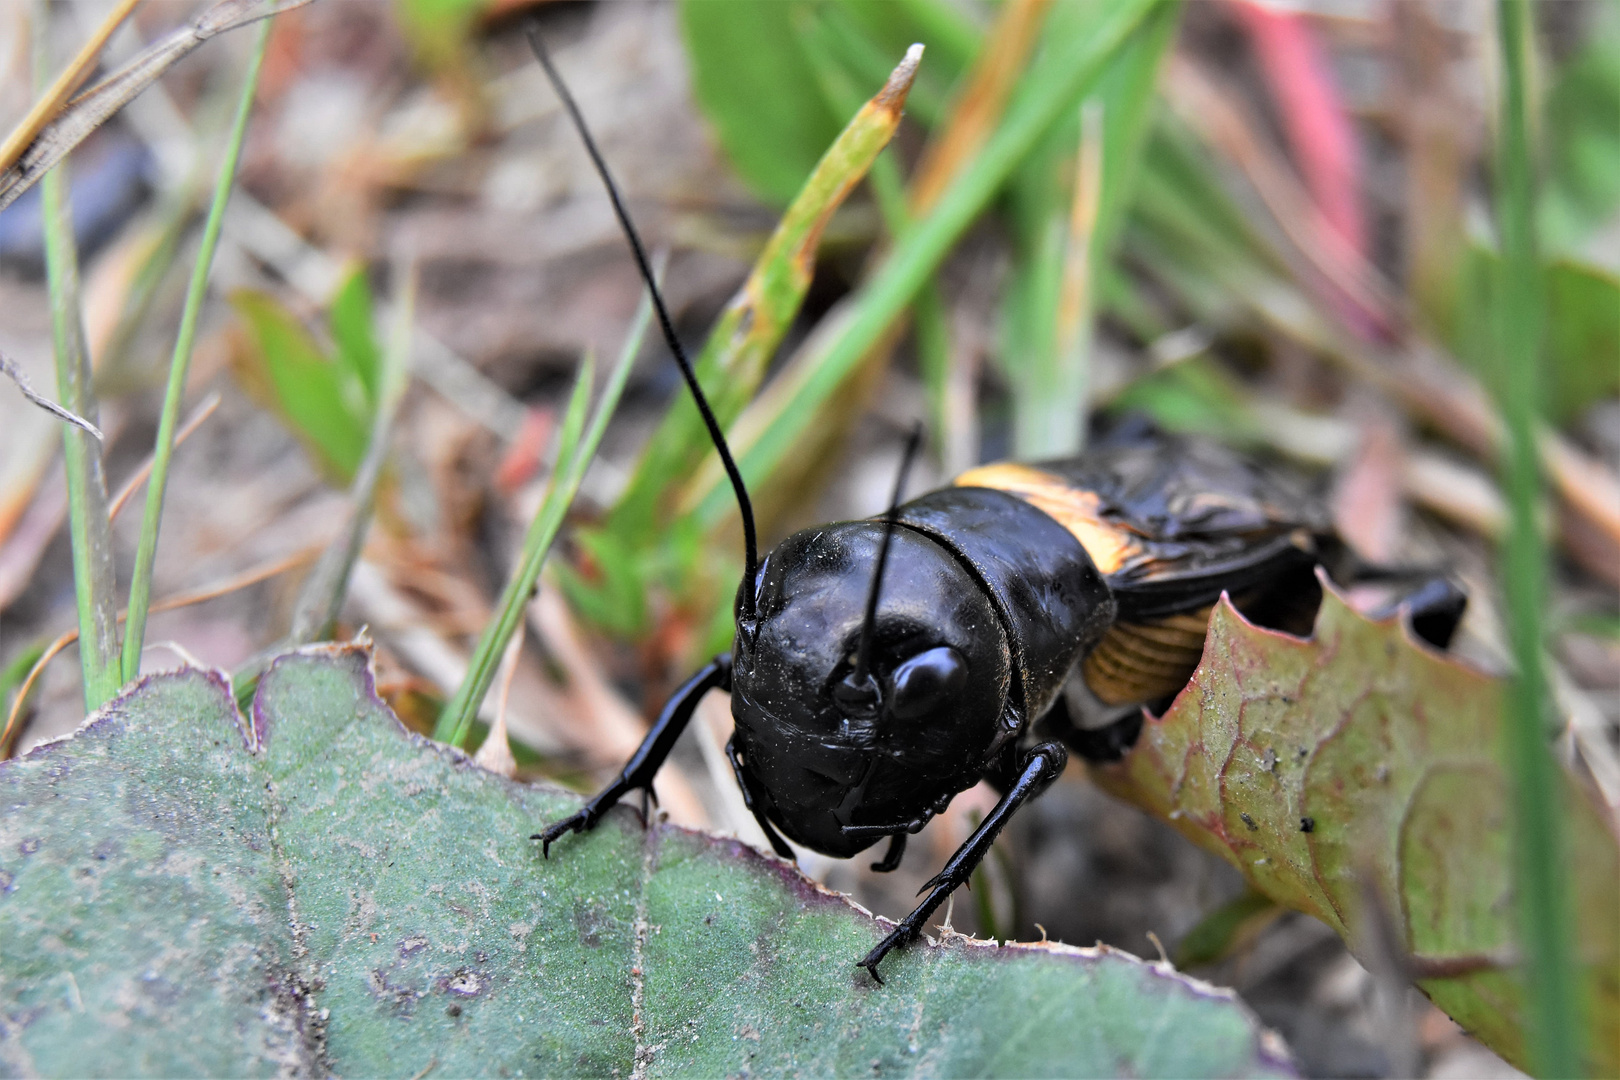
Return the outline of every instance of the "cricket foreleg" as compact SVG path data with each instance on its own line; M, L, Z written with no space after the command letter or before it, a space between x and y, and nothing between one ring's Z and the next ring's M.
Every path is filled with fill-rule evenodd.
M886 937L859 962L881 984L877 966L888 952L916 940L929 917L957 887L965 883L988 852L996 837L1023 803L1041 791L1064 770L1068 754L1060 744L1049 742L1036 745L1025 758L1022 770L1015 782L969 838L957 851L938 874L921 887L927 894L919 905Z
M790 861L796 861L793 851L772 825L765 813L754 787L754 782L736 748L736 740L734 735L726 744L726 753L743 796L746 808L752 813L777 855Z
M624 795L639 788L650 795L654 778L690 721L699 702L710 689L729 690L731 681L731 660L729 655L721 655L698 672L671 697L639 747L626 764L618 777L574 814L549 826L530 838L542 840L543 855L549 856L549 845L567 832L580 832L592 829L606 812Z

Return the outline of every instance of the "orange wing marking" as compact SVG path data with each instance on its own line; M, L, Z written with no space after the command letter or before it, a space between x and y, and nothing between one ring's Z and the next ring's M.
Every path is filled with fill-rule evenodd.
M1101 515L1101 501L1095 492L1076 489L1058 477L1035 468L1017 463L999 463L974 468L956 477L953 486L993 488L1013 494L1048 514L1070 531L1087 551L1100 572L1106 576L1118 573L1146 555L1138 539L1124 530L1107 522Z

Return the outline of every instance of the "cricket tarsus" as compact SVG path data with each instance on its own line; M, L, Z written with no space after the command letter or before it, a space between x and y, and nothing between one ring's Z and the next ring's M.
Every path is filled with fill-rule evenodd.
M956 888L967 883L973 871L985 856L999 833L1023 803L1040 792L1064 770L1068 755L1061 744L1049 742L1034 746L1026 756L1018 779L939 873L922 886L927 896L901 923L859 962L879 984L884 983L876 968L890 951L913 942L930 916Z
M690 721L702 697L712 689L729 690L731 681L731 659L729 654L722 654L706 665L673 695L635 753L626 764L618 777L574 814L547 827L529 838L541 840L543 855L549 858L549 845L566 833L588 831L627 793L639 789L651 795L654 778Z
M662 333L689 389L735 493L743 525L745 549L744 587L741 592L745 614L752 616L754 609L754 586L758 565L757 538L751 503L739 469L681 343L657 285L642 243L618 188L571 94L555 68L541 40L537 25L531 22L524 28L533 51L576 129L603 182L654 306Z
M897 512L908 475L921 442L923 431L922 423L917 422L908 437L885 518L885 529L874 568L873 577L868 593L852 682L857 686L865 684L868 680L872 632L875 623L882 578L897 521Z

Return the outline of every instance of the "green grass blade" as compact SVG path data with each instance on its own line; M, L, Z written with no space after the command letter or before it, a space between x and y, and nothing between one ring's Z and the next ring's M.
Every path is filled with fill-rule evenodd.
M946 189L935 209L907 234L862 293L842 334L833 342L795 390L792 408L782 412L739 457L744 475L754 484L773 472L834 393L907 308L969 225L980 215L1011 174L1058 119L1077 104L1151 8L1154 0L1123 0L1100 16L1093 34L1042 56L1032 67L1000 127L973 162ZM712 486L701 497L701 518L707 527L717 524L728 510L727 495Z
M929 401L929 421L938 450L951 443L945 406L946 386L950 371L951 347L944 301L934 280L925 284L913 306L917 359ZM851 74L839 64L825 19L810 19L800 33L800 43L829 107L841 115L859 109L859 91ZM904 184L893 151L884 151L870 167L869 182L878 207L891 238L899 238L911 227L912 219Z
M63 425L64 458L69 496L69 517L85 707L92 712L114 696L122 685L116 589L104 470L99 441L77 426ZM98 418L80 305L78 264L65 161L46 175L42 182L42 213L59 401L62 407L94 425ZM36 84L42 91L48 80L48 6L40 2L33 13Z
M823 19L807 8L797 27L798 43L811 70L822 99L834 115L849 115L858 119L865 102L860 83L838 60L828 39L831 32ZM879 153L869 168L869 183L885 225L896 236L909 225L903 178L892 151Z
M518 564L504 589L495 614L482 633L460 686L441 714L433 736L452 745L463 746L477 712L494 679L505 648L518 627L538 577L538 571L571 500L570 483L574 460L578 457L594 375L594 359L588 352L580 364L558 439L558 455L544 499L527 532Z
M813 11L813 20L823 32L822 48L830 50L840 67L862 86L879 85L886 81L893 66L895 54L915 44L928 45L927 41L912 36L889 48L874 39L845 6L826 4L806 11ZM920 71L907 90L905 105L907 113L930 130L938 125L946 113L947 99L942 87L935 78L923 78ZM810 19L799 20L799 44L804 47L803 27ZM931 60L928 74L937 75L936 66ZM838 115L844 115L848 110L839 110Z
M208 280L239 158L272 23L268 18L260 23L216 184L191 278L175 343L159 425L131 586L122 658L123 678L132 680L139 672L151 590L151 581L175 432L190 364L198 318L207 292Z
M393 313L393 325L387 349L382 352L375 375L376 404L369 443L350 489L350 512L344 528L323 553L301 589L289 634L291 644L300 645L330 638L347 589L349 579L372 519L376 493L386 462L398 408L409 382L412 331L416 301L417 277L414 266L406 273L403 291ZM369 300L364 306L369 314Z
M1077 130L1071 125L1059 148L1064 152L1047 161L1038 152L1032 163L1049 174L1024 187L1037 194L1031 250L1011 298L1016 302L1008 320L1009 335L1018 339L1017 347L1005 350L1003 359L1013 384L1015 448L1019 456L1033 459L1077 454L1084 441L1091 328L1096 305L1095 288L1111 256L1129 204L1150 120L1156 75L1178 20L1180 4L1166 3L1155 10L1110 63L1081 107L1082 121L1072 192L1049 177L1064 173ZM1056 12L1046 27L1049 34L1070 33L1077 9Z
M1564 841L1555 764L1548 749L1548 687L1543 666L1543 616L1547 586L1547 554L1538 518L1542 497L1537 435L1539 361L1542 325L1528 93L1531 21L1527 0L1499 0L1497 10L1503 75L1497 171L1497 215L1503 255L1503 286L1497 308L1497 394L1509 435L1502 462L1503 484L1510 505L1510 523L1502 554L1503 586L1509 618L1509 633L1517 665L1502 749L1506 771L1513 780L1515 811L1515 893L1520 911L1521 943L1527 959L1531 1058L1540 1076L1569 1077L1581 1074L1584 1042L1572 957L1572 924L1565 887Z
M736 418L757 387L769 361L798 312L809 287L820 236L837 208L865 175L896 130L916 68L914 60L896 67L881 92L865 104L832 143L779 223L743 287L718 321L694 367L717 420L724 426ZM678 398L649 442L628 488L609 518L609 528L628 542L653 533L662 508L671 504L677 482L689 475L710 449L707 433L691 400L684 394Z
M435 739L464 747L475 717L495 677L501 659L533 595L544 563L619 401L653 314L650 297L644 295L625 343L599 399L587 430L583 423L593 381L594 362L588 354L582 364L559 435L559 452L548 490L526 536L519 564L504 590L495 614L479 639L463 682L442 712L434 732Z

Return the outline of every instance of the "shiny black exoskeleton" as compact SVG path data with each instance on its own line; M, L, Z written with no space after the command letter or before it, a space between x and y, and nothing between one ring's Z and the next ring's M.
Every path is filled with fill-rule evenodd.
M716 660L679 690L621 776L577 813L540 833L546 847L565 832L590 829L623 794L649 785L704 692L729 689L736 729L727 751L747 804L780 855L793 857L782 837L829 855L849 858L887 837L891 845L877 870L897 866L906 841L963 790L988 779L1004 797L927 888L923 902L860 963L874 975L884 954L912 939L953 889L965 882L1014 811L1063 771L1068 754L1062 741L1040 741L1036 719L1088 757L1115 757L1140 729L1140 707L1101 734L1077 728L1064 716L1063 691L1082 660L1114 626L1131 618L1201 610L1228 586L1266 602L1307 582L1316 558L1290 543L1255 542L1246 556L1230 542L1260 526L1286 537L1291 521L1311 518L1307 505L1279 506L1255 496L1272 494L1264 473L1211 445L1156 437L1095 460L1122 470L1158 467L1164 479L1130 504L1102 502L1114 521L1179 491L1189 476L1200 476L1199 505L1224 500L1200 531L1177 520L1135 525L1163 566L1150 573L1140 563L1105 577L1075 535L1047 513L1005 490L983 487L946 487L893 509L888 520L845 522L799 532L771 551L737 599L735 653ZM1421 634L1443 647L1461 614L1461 593L1438 578L1407 600Z
M970 488L939 490L900 508L872 632L870 675L857 683L855 665L863 627L863 609L885 528L882 522L850 522L806 531L789 538L767 557L759 573L753 615L739 605L732 683L739 775L762 817L790 839L828 854L848 857L881 839L915 833L955 795L990 774L1010 783L1019 766L1018 736L1051 702L1076 658L1112 622L1113 598L1083 548L1051 518L1004 492Z
M618 777L574 814L537 834L545 851L564 833L591 830L623 795L646 792L706 693L729 690L736 729L727 751L746 803L780 856L794 858L787 839L833 856L850 857L888 838L880 871L898 866L906 840L966 789L985 779L1003 793L999 803L925 888L922 903L858 963L880 982L877 965L889 951L916 938L929 917L971 874L1016 810L1064 771L1068 746L1091 757L1114 758L1136 737L1142 705L1178 688L1201 650L1207 607L1228 590L1247 612L1283 613L1314 586L1316 516L1263 473L1220 452L1164 441L1049 466L1052 471L935 491L891 510L885 519L831 525L794 534L757 565L751 501L673 326L626 208L576 106L531 27L530 42L603 178L657 312L659 324L735 491L742 520L747 568L736 598L734 653L716 658L678 689ZM1440 580L1407 605L1418 633L1443 646L1461 613L1461 593ZM1079 724L1065 705L1081 665L1097 667L1078 687ZM890 78L902 97L915 68L915 50Z
M783 858L793 853L777 834L829 855L851 857L887 837L892 843L881 869L897 866L906 836L918 831L958 793L989 777L1007 794L936 880L923 904L862 963L873 972L884 953L915 936L932 911L969 875L1014 809L1061 772L1068 755L1059 743L1021 744L1032 719L1048 709L1076 660L1112 623L1114 597L1082 546L1050 517L1009 494L991 489L954 488L937 491L898 508L863 677L857 671L865 607L886 529L883 521L848 522L800 532L781 543L760 566L751 603L739 593L735 653L712 663L678 692L621 776L577 813L540 834L546 846L566 831L588 829L625 793L647 786L704 692L729 688L737 730L728 750L746 802Z

